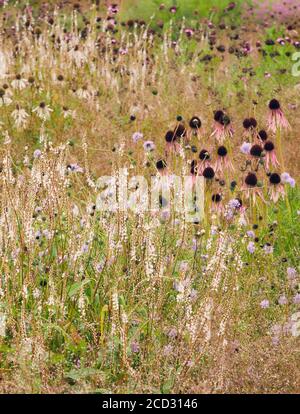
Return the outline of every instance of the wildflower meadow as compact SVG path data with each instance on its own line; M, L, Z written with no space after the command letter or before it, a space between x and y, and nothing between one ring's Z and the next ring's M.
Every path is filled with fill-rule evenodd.
M0 393L5 394L97 393L102 394L247 394L300 393L300 189L300 3L296 0L228 1L172 0L72 1L1 1L0 6Z

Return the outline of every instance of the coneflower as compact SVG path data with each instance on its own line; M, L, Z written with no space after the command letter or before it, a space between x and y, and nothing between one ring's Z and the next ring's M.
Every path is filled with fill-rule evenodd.
M50 119L51 112L53 111L45 102L41 102L38 107L36 107L33 111L34 113L35 111L38 116L38 117L45 121L49 119Z
M208 167L210 167L210 156L209 152L205 149L204 149L200 151L199 155L198 172L200 174L202 174L203 170Z
M167 164L165 160L161 159L156 162L156 167L160 175L165 175L167 172Z
M186 136L186 130L185 126L181 123L177 123L179 124L177 125L174 131L174 135L178 138L181 138Z
M266 168L269 169L270 164L271 164L275 167L279 165L279 163L277 159L275 151L275 147L272 141L266 141L264 145L264 149L266 154L265 161Z
M253 202L255 203L257 195L261 197L263 200L261 189L257 186L258 182L258 180L256 174L251 172L245 177L244 182L242 189L245 193L246 198L250 198L251 194L253 198Z
M227 138L232 138L233 134L233 129L231 125L231 121L229 117L223 111L219 110L214 113L214 118L213 131L211 135L211 136L215 136L218 142L223 143L223 141Z
M269 108L270 112L268 118L268 129L274 132L278 129L290 129L290 125L288 121L285 117L281 108L279 101L276 99L272 99L269 103Z
M25 127L27 124L28 113L18 105L17 105L15 110L11 113L12 118L13 117L15 125L18 128L25 128Z
M280 175L276 173L272 173L271 175L270 173L269 180L270 185L269 194L271 199L275 204L279 199L281 195L284 199L285 194L284 187L282 183Z
M223 172L225 168L226 169L232 170L234 169L233 165L230 160L228 156L228 152L226 147L224 146L219 146L217 150L217 156L218 154L217 160L214 167L216 172Z
M259 144L255 144L251 147L250 151L250 155L254 158L260 158L262 154L263 150L263 149Z
M215 174L215 172L213 168L211 167L207 167L204 169L202 174L205 179L210 181L211 180L214 178Z
M189 125L192 130L194 134L194 135L198 135L199 130L201 127L202 123L199 117L195 116L191 118L189 122Z
M268 135L266 131L264 130L260 130L258 133L258 138L262 141L266 141L268 139Z
M174 132L174 131L169 130L166 134L165 137L166 145L165 149L166 155L167 155L172 152L177 153L180 151L181 147L181 146L177 141L177 137Z
M251 136L256 135L256 131L257 123L256 119L251 117L252 118L246 118L243 122L243 126L245 130L244 132L244 136Z
M211 198L212 200L212 211L214 211L218 213L221 213L223 209L222 199L222 195L218 193L214 194L213 194Z

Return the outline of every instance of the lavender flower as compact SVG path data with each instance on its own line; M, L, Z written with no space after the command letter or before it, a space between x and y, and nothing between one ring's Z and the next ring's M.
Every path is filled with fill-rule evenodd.
M245 142L241 145L240 149L242 153L246 154L250 154L251 147L252 147L251 143Z
M255 250L255 246L254 241L253 243L252 241L248 243L247 249L249 253L253 254Z
M265 299L262 301L261 300L260 307L263 309L265 309L269 307L269 300Z

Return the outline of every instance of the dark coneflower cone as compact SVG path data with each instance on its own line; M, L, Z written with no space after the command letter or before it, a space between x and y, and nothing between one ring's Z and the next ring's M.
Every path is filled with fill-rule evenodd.
M266 141L268 137L268 135L266 131L264 130L260 130L258 133L259 138L263 141Z
M276 110L280 109L280 104L278 100L274 99L272 99L269 103L269 109L272 110Z
M251 187L255 187L257 184L257 180L258 182L256 174L252 173L250 173L246 176L245 181L246 185Z
M198 129L200 128L202 124L200 118L199 118L195 116L193 117L192 117L189 123L189 124L192 129Z
M243 123L243 127L247 130L251 127L251 122L249 118L245 118L247 119L244 119Z
M268 152L270 152L274 150L275 148L274 144L272 144L274 143L270 141L266 141L264 145L264 150Z
M212 201L216 203L218 203L222 200L222 196L219 194L213 194L212 197Z
M274 185L280 184L281 180L281 179L280 175L276 173L272 173L269 178L270 183Z
M221 123L222 120L224 116L224 112L220 110L217 110L214 114L214 120L217 122Z
M170 130L166 133L165 138L166 142L170 143L176 140L176 136L173 131Z
M250 150L250 154L255 157L260 157L262 153L263 150L261 146L257 144L256 144L252 146Z
M220 146L217 151L217 154L222 157L225 157L226 156L228 152L225 146Z
M199 155L199 159L202 161L208 160L210 159L210 155L208 151L205 149L204 149L200 151Z
M162 160L158 160L156 163L156 168L159 170L164 170L162 169L166 168L167 164L165 160L161 159Z
M203 174L204 178L209 179L213 179L215 175L215 173L212 167L206 167L203 172Z
M177 127L176 127L174 132L177 137L184 137L186 134L186 129L183 124L179 123Z
M252 128L256 128L257 126L257 122L255 118L252 117L248 120L250 120L251 126Z

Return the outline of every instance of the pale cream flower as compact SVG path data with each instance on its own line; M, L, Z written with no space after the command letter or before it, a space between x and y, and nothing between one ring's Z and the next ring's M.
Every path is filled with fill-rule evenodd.
M39 106L33 109L33 112L37 112L35 113L39 116L38 117L45 121L50 119L51 113L52 111L53 113L53 109L52 109L47 105L43 102L41 102Z
M20 90L25 89L28 83L27 79L21 78L21 75L17 75L15 79L11 82L11 85L13 89L17 89Z
M16 109L11 113L12 118L14 119L15 126L18 128L24 128L27 124L27 119L29 115L28 114L25 110L21 108L17 105Z

